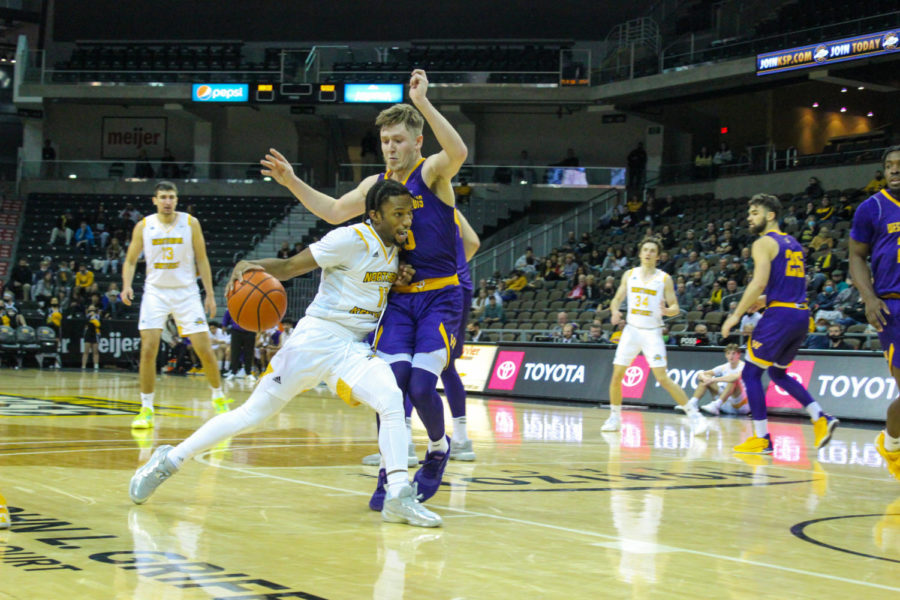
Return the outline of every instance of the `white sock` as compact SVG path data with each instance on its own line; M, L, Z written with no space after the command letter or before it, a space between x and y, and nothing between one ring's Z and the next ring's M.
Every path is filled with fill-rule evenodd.
M224 371L228 371L230 367L230 362L229 360L225 360L224 363Z
M396 497L403 488L409 486L408 471L404 470L390 473L387 475L386 490L386 498L388 499Z
M611 405L610 408L612 415L613 416L617 416L615 417L621 418L621 413L622 409L621 405Z
M406 417L405 422L407 434L408 443L413 443L412 432L412 417Z
M153 411L154 397L154 393L152 392L147 394L143 393L140 394L141 400L142 408L148 408Z
M466 416L452 418L453 424L453 440L459 442L464 442L468 440L467 427L467 420Z
M725 401L721 398L716 398L713 402L712 404L717 408L721 408Z
M691 397L685 405L684 407L686 412L692 407L695 408L698 406L699 400L697 397Z
M442 436L440 440L434 441L429 440L428 447L428 452L441 452L446 453L449 449L449 445L446 436Z
M221 387L219 388L211 388L211 396L213 400L224 397L224 393L222 388Z
M805 408L813 422L817 421L821 417L823 413L821 406L815 401L806 406Z
M695 414L699 414L699 410L696 404L691 404L689 401L689 403L685 405L685 410L686 414L690 416Z
M884 434L884 443L885 449L889 452L893 452L900 451L900 437L892 437L885 429Z
M754 435L757 437L762 438L768 435L767 418L762 420L753 420Z

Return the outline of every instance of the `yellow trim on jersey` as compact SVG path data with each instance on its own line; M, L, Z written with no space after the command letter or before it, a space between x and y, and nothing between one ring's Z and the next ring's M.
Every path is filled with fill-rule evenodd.
M368 243L363 234L359 230L354 228L353 230L356 232L365 244L367 249L367 251L369 251L369 247Z
M453 275L445 277L426 279L407 285L393 286L392 291L399 293L416 293L435 290L454 285L459 285L458 273Z
M782 307L798 309L803 310L808 310L808 305L805 303L800 304L798 303L792 303L776 301L768 303L767 308L776 307Z
M748 338L747 347L747 358L759 366L761 365L767 367L773 366L774 362L761 359L755 356L753 352L752 342L752 336Z
M881 190L881 193L891 201L895 203L896 205L900 206L900 202L889 194L886 188Z
M379 326L374 338L372 346L373 350L377 350L377 346L379 342L381 335L383 334L384 328L383 326Z
M447 353L447 358L445 362L444 369L446 369L449 365L451 359L451 346L445 327L442 321L439 325L439 332L444 342Z
M345 382L339 378L336 385L336 393L344 402L351 406L357 406L361 403L352 397L352 388Z
M383 252L386 261L389 262L393 259L393 252L396 251L396 247L392 247L392 249L389 253L385 247L380 237L370 224L366 223L364 224L371 232L373 236L379 244Z
M895 348L893 343L891 343L888 352L885 353L885 357L888 363L889 370L891 368L893 361L893 359Z
M459 211L458 209L454 209L454 221L457 226L460 238L462 238L461 223L459 217Z
M260 376L260 379L265 376L273 372L274 370L271 364L271 362Z
M405 186L409 178L412 174L426 159L422 156L407 175L401 182ZM384 174L384 179L389 179L392 172L389 168Z

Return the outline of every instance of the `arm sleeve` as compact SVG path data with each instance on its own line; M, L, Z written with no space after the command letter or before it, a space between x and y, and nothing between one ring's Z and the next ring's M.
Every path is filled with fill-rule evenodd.
M356 248L357 244L365 241L353 227L340 227L326 234L321 240L310 245L309 248L317 264L322 268L326 268L346 264Z

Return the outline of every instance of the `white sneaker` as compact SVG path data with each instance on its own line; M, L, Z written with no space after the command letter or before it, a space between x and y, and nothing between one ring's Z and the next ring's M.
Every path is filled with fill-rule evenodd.
M407 486L402 489L397 497L385 500L383 508L381 512L383 521L395 523L403 523L419 527L438 527L442 525L442 520L440 516L430 511L415 499L414 491L411 486Z
M239 369L239 370L236 374L235 372L235 376L241 378L245 377L247 375L243 367Z
M252 374L247 375L244 377L245 381L251 382L255 382L257 381L257 377L251 373Z
M683 406L676 404L673 410L680 411L686 413L689 407L693 407L696 408L698 403L698 399L693 397L689 399L687 404Z
M225 380L230 380L234 378L235 376L235 374L233 372L229 371L224 377Z
M719 404L715 401L713 401L700 407L701 410L709 414L717 416L720 414L720 409Z
M615 414L611 414L601 428L601 431L604 432L619 431L621 428L621 417Z
M700 435L706 432L709 427L709 422L705 417L698 412L694 411L688 415L690 423L690 425L693 435Z
M450 454L450 460L470 462L476 459L471 439L467 439L464 441L458 441L454 439L451 443Z

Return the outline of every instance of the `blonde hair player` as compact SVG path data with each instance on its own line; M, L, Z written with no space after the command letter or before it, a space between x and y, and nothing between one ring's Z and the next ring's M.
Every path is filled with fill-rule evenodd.
M152 200L157 212L144 218L135 226L122 269L123 285L121 296L123 303L130 306L134 298L132 284L138 259L143 251L146 264L146 277L140 309L139 325L141 344L139 371L142 409L132 422L132 429L150 429L155 424L153 407L157 357L162 331L169 316L173 315L181 335L188 337L203 366L206 377L212 391L211 399L217 413L226 412L231 399L226 398L221 386L221 376L212 346L205 311L214 319L216 312L212 275L201 226L196 218L186 213L177 212L178 192L174 183L161 181L156 185ZM196 280L199 273L207 297L202 304Z
M684 406L694 434L699 435L707 430L708 423L695 406L689 406L686 394L667 374L666 349L662 334L664 316L677 316L680 312L672 279L667 273L656 268L660 250L660 242L654 238L646 238L640 243L639 254L641 265L625 272L610 305L612 325L617 325L623 318L619 307L627 297L627 311L626 324L617 347L613 363L613 371L609 389L611 415L603 425L600 431L618 431L621 427L622 383L626 370L639 353L643 353L656 379L678 404Z
M132 501L141 504L189 458L233 436L257 426L281 410L297 394L324 381L333 392L350 405L365 403L377 412L381 420L379 444L386 465L379 475L387 484L380 510L384 521L427 527L441 526L441 518L417 502L408 479L406 431L404 425L403 396L387 363L374 355L365 338L379 323L391 288L398 277L399 247L407 240L413 212L413 197L400 183L387 180L374 184L366 194L367 222L334 230L289 260L276 258L239 262L232 271L231 284L241 280L245 270L261 269L284 281L322 267L321 283L316 295L290 337L276 353L249 399L236 410L214 417L178 446L161 446L131 480L129 491Z

